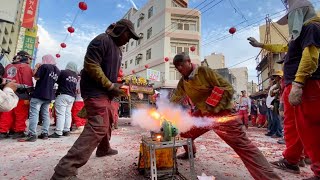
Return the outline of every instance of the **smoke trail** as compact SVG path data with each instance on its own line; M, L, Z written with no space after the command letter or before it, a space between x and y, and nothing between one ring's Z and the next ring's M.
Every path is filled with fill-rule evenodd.
M180 106L170 103L167 98L167 92L161 92L161 96L157 101L157 107L158 107L156 111L162 115L166 120L173 122L180 132L185 132L189 130L194 126L199 127L214 126L214 118L201 118L193 117L189 115L186 110L183 110ZM141 107L133 111L132 118L132 125L139 126L144 129L156 131L160 129L161 125L159 120L155 120L154 118L150 116L150 112L153 108L145 106L146 107Z

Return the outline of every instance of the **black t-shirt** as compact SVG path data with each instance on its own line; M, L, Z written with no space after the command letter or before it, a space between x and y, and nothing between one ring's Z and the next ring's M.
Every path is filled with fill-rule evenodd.
M293 80L294 81L302 56L303 49L311 45L318 47L316 48L320 48L320 23L318 23L314 22L307 25L303 26L300 36L295 40L290 41L289 43L289 47L288 52L285 58L284 65L284 77L285 85L291 84ZM314 72L310 78L311 79L320 79L320 69L318 65L318 69Z
M257 106L255 104L251 104L251 110L250 114L253 115L257 115Z
M116 45L111 37L105 33L103 33L94 38L87 47L87 51L85 57L85 63L87 62L94 63L98 66L100 66L104 74L112 83L116 83L120 66L121 66L122 57L122 53L118 46ZM108 92L107 89L103 88L101 84L97 82L97 81L84 67L81 77L80 85L81 89L81 94L83 98L88 98L104 96L108 96Z
M32 97L40 99L49 100L53 100L55 99L55 95L53 87L57 80L60 73L60 70L54 65L49 64L45 64L40 66L35 75L35 78L39 78L41 79L37 80L34 92L32 96Z
M58 87L57 94L65 94L69 95L73 97L76 97L76 93L77 77L78 77L76 73L70 70L62 70L59 76L57 81Z
M259 113L262 115L266 115L267 111L267 107L265 103L262 103L262 105L259 104L258 106L259 110Z

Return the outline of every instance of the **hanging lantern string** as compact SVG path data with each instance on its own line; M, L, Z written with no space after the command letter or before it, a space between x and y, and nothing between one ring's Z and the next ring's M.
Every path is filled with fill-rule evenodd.
M76 22L77 19L80 13L80 11L84 11L85 10L81 10L79 9L76 14L72 21L72 22L70 26L71 27L73 27ZM72 33L67 33L63 41L62 42L62 43L66 43L67 40L69 36L69 34L70 34ZM60 53L61 52L63 48L60 46L58 53L59 55ZM83 2L86 2L86 0L83 0Z
M75 17L72 22L71 25L72 27L74 25L77 18L81 10L78 10Z

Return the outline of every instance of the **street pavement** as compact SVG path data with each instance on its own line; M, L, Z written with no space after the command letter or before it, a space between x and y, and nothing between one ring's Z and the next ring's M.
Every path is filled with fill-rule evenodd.
M49 180L57 163L67 152L79 135L72 135L69 137L63 137L58 139L38 140L35 142L18 142L12 139L0 140L0 180ZM131 119L121 119L119 128L113 131L111 142L113 148L118 150L119 154L114 156L99 158L95 157L95 151L92 155L87 164L80 168L78 178L85 179L101 180L105 179L116 180L136 180L145 179L137 172L137 167L139 152L139 145L142 135L149 134L148 131L135 127L129 125ZM196 144L198 151L195 161L196 174L200 175L204 173L209 176L213 176L218 180L251 180L252 178L239 158L230 147L223 142L212 130L196 140ZM249 128L247 133L251 140L256 144L266 157L270 161L278 160L281 156L284 146L276 143L277 139L270 138L265 136L265 129ZM288 180L300 179L313 176L309 166L301 169L301 175L296 175L278 170L275 170L283 179ZM188 162L179 160L178 165L179 170L188 177ZM182 147L177 151L182 153Z

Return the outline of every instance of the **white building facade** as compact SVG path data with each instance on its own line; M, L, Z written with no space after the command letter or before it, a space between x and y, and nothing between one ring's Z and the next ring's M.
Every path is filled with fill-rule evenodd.
M220 69L225 68L225 56L221 53L212 53L211 55L207 56L205 56L206 61L207 61L209 67L213 69Z
M196 64L200 64L200 43L201 35L200 28L201 20L199 11L188 8L188 0L149 0L145 6L138 10L131 8L124 17L125 18L130 20L134 23L136 32L140 35L141 39L137 41L131 39L128 44L124 46L123 60L122 61L125 75L129 75L134 74L141 77L147 77L147 68L161 72L160 73L160 81L152 81L155 88L164 87L176 87L177 83L181 76L176 70L172 62L173 58L177 53L184 52L189 53L192 62ZM191 47L195 47L195 51L190 51ZM168 58L168 63L164 60Z
M236 96L237 96L241 95L241 91L246 90L244 91L248 92L248 68L246 67L241 67L237 68L231 68L230 71L232 75L236 77L235 95Z

